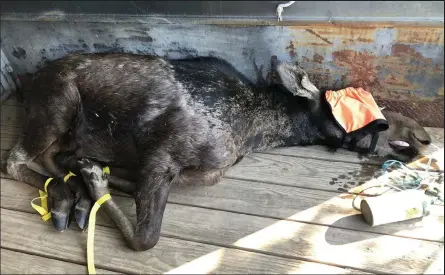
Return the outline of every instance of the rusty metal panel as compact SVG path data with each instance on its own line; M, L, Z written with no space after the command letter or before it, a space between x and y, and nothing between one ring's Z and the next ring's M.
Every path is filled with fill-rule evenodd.
M63 16L49 19L45 17L33 18L15 17L2 17L1 28L2 47L15 70L20 74L32 73L47 61L59 58L70 52L97 52L114 51L153 54L174 58L200 55L221 57L232 63L235 67L251 79L255 78L252 63L252 59L268 68L271 55L277 55L280 60L299 62L308 72L316 85L323 89L338 89L348 86L360 86L371 92L380 104L414 118L424 126L444 127L444 30L443 23L422 22L388 23L383 22L293 21L284 22L190 18L185 19L142 17L116 19Z
M313 26L309 28L298 26L291 26L295 38L290 40L286 48L292 60L300 62L303 67L311 68L310 73L312 77L320 87L327 89L348 86L362 87L371 92L380 104L411 117L415 116L423 125L443 127L444 123L443 117L444 105L443 93L444 89L443 67L444 49L444 27L392 26L366 24L356 24L352 25L323 26Z

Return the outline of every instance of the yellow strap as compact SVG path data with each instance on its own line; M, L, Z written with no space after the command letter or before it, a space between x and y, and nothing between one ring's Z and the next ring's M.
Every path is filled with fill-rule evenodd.
M44 186L44 191L39 190L39 197L35 198L31 201L31 206L43 217L41 217L44 222L45 220L45 222L51 218L51 214L48 210L48 204L47 200L48 196L48 191L47 189L49 184L53 179L54 178L49 178L45 181ZM70 171L64 178L64 182L68 182L67 181L71 176L75 176L75 174ZM34 203L35 199L40 199L40 206Z
M41 206L43 208L46 210L48 210L47 199L47 193L46 193L43 191L39 190L39 191Z
M93 206L91 212L90 212L88 229L87 250L87 254L88 270L89 274L96 274L94 262L94 234L95 228L96 214L102 204L110 199L111 199L111 194L107 193L97 200Z
M42 220L46 222L48 220L51 218L51 214L48 210L47 199L47 188L49 184L53 179L54 178L48 178L45 182L44 187L44 191L39 190L39 195L41 196L34 198L31 202L31 204L32 208L36 210L41 216ZM41 205L41 206L38 205L33 202L37 199L40 199Z
M103 173L106 174L110 174L110 169L107 165L106 167L103 167Z
M47 188L49 184L53 179L54 178L49 178L45 181L44 188L44 192L47 193L48 193Z
M63 182L67 182L70 177L75 176L77 176L75 174L70 171L69 172L66 176L65 176L63 180L65 181Z
M43 217L41 217L43 221L46 221L51 218L51 213L49 212L48 211L46 207L43 207L38 205L34 203L34 200L39 199L42 201L46 200L46 195L44 196L42 196L34 198L31 202L31 206Z
M111 195L107 193L96 201L91 210L89 218L87 246L87 254L88 268L89 274L96 274L94 262L94 234L95 228L96 214L102 204L111 199ZM45 222L51 218L51 214L48 210L47 201L48 194L47 188L49 184L54 178L48 178L45 182L44 187L44 191L39 190L39 197L35 198L31 201L31 206L42 216L42 220ZM64 182L68 182L69 178L76 175L70 171L64 178ZM103 174L110 174L110 168L107 166L103 168ZM40 199L41 203L41 207L33 202L37 199Z

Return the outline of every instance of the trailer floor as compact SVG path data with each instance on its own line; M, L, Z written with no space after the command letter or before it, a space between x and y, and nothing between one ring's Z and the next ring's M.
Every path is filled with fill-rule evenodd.
M277 149L245 157L240 163L230 169L222 182L212 187L176 187L171 191L162 226L162 235L159 242L153 249L143 252L135 252L129 249L120 233L105 215L99 211L95 235L95 258L97 273L272 273L316 273L320 274L365 273L444 273L444 205L434 205L429 217L374 227L369 227L351 205L353 196L346 192L359 192L363 186L370 186L373 173L379 170L380 163L343 150L333 153L321 147L314 146ZM10 179L2 173L1 186L1 273L39 273L56 274L67 273L78 274L87 273L86 262L86 249L87 233L80 231L74 222L66 232L56 232L50 222L43 222L38 214L31 208L30 201L39 194L37 190L25 184ZM24 108L12 98L1 106L1 152L3 161L16 139L23 124ZM134 200L117 192L114 196L125 212L135 219ZM436 145L443 149L444 131L438 128L428 128ZM371 195L382 191L376 188L365 194ZM443 171L443 162L438 164Z

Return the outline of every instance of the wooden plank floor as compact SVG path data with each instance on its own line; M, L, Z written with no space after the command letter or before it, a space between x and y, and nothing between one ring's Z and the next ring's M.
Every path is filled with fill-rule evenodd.
M355 193L361 186L369 184L382 163L344 150L332 153L319 146L307 147L283 148L251 155L229 170L223 182L211 187L174 187L170 195L163 222L161 238L157 246L151 250L138 253L128 249L121 235L104 213L99 212L95 235L96 266L98 273L195 273L316 273L320 274L367 273L444 273L444 205L433 205L430 217L375 227L369 227L351 206L352 196L347 193ZM44 223L30 205L30 200L39 195L37 190L25 184L10 179L2 173L1 186L1 273L36 274L86 273L86 232L80 231L74 223L64 233L56 232L50 223ZM12 98L1 107L1 153L3 162L23 126L24 108ZM134 222L135 216L135 202L127 196L118 193L112 195ZM434 144L443 150L443 129L429 128ZM439 168L443 171L443 160Z

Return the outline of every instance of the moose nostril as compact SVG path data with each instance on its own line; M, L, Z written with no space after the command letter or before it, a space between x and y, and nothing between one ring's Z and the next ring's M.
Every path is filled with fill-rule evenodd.
M413 135L419 142L420 142L424 145L430 145L432 141L431 142L431 138L427 137L428 138L424 137L420 138L416 136L415 132Z
M422 144L426 145L430 145L431 144L431 140L419 140Z

